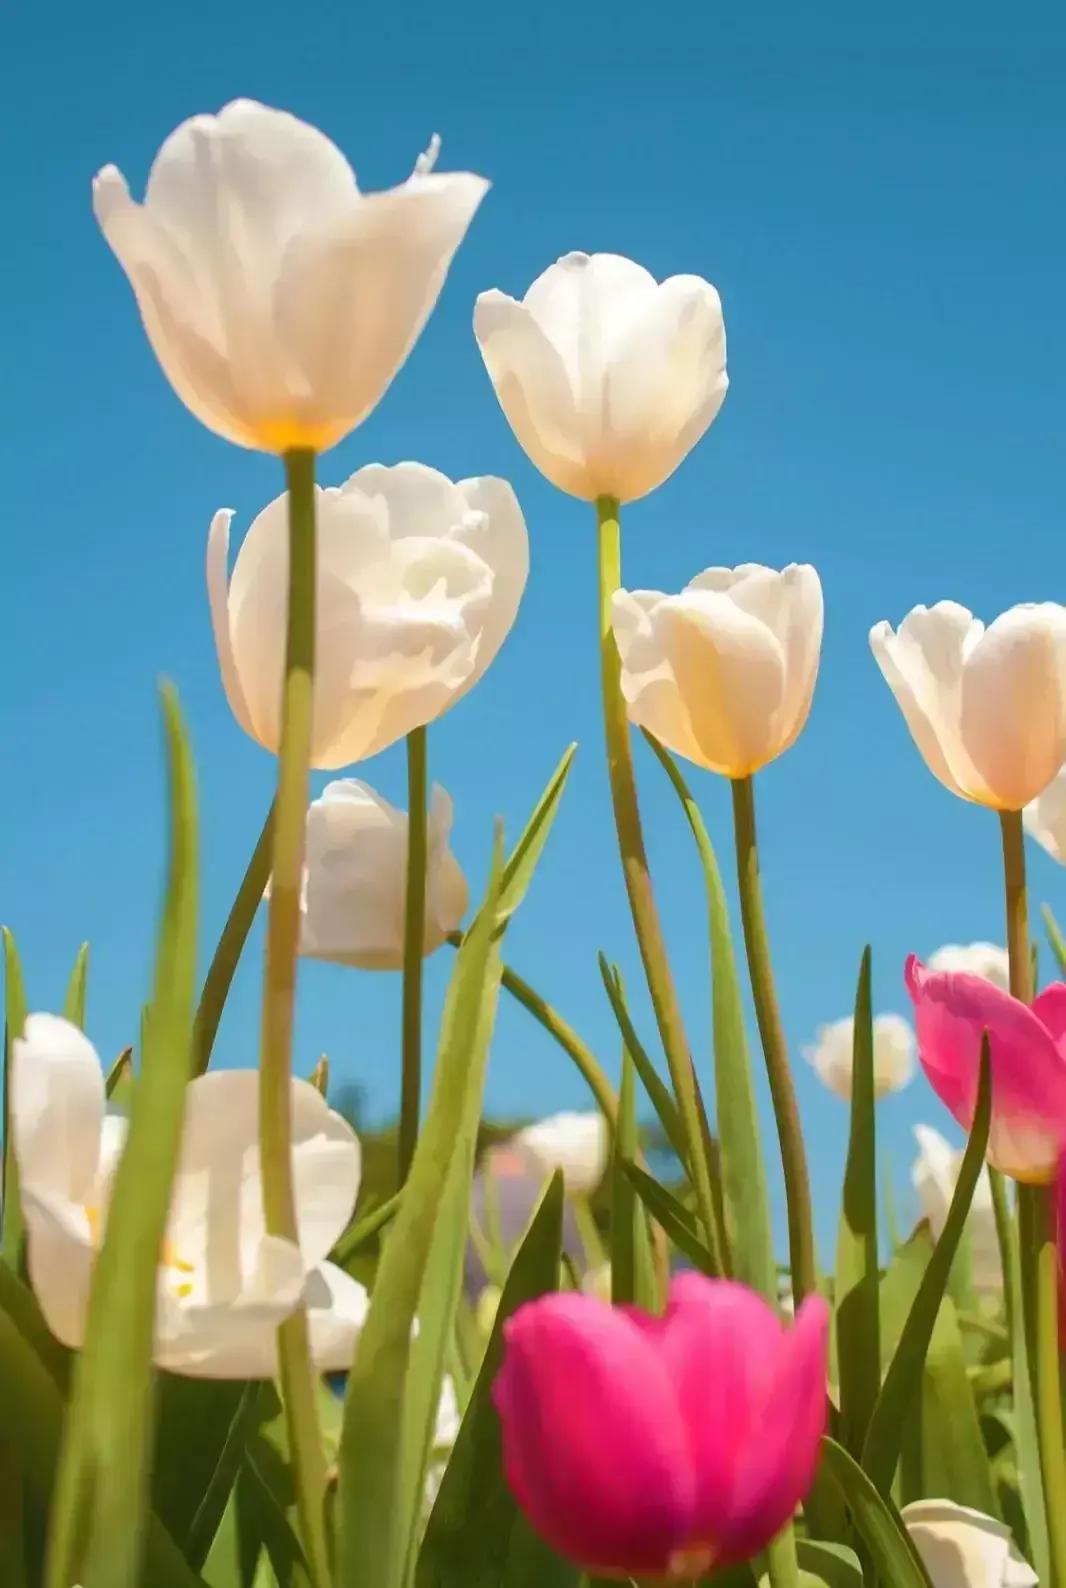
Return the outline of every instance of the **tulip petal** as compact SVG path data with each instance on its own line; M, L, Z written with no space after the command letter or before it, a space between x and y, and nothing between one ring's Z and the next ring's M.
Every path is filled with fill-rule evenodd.
M206 575L210 613L223 686L232 712L246 732L255 735L255 729L241 683L232 640L228 572L229 533L233 515L232 510L222 509L213 516L209 531L206 562Z
M13 1042L12 1129L23 1187L71 1202L82 1203L89 1201L97 1176L105 1102L104 1080L95 1048L74 1024L51 1014L33 1014L26 1019L22 1036Z
M1052 781L1025 809L1024 820L1025 828L1059 864L1066 864L1066 769L1062 769Z
M1051 603L1015 606L994 621L968 656L962 682L961 731L968 753L984 785L994 792L997 807L1019 811L1046 788L1066 759L1066 715L1063 708L1064 667L1066 663L1066 611Z
M946 600L928 608L920 606L912 610L894 633L886 621L874 626L869 635L872 652L900 707L916 745L933 774L953 793L983 802L988 796L963 744L960 725L964 659L983 634L983 626L967 609Z
M184 1294L188 1284L180 1271L170 1280L165 1269L161 1271L157 1309L154 1357L157 1365L184 1376L213 1379L263 1379L277 1377L277 1328L296 1308L305 1290L305 1267L298 1248L291 1241L263 1235L256 1246L243 1291L218 1302L194 1295L190 1300Z
M1012 1588L1037 1588L1037 1576L1014 1549L1009 1529L998 1521L978 1511L947 1500L930 1499L913 1502L902 1508L901 1517L936 1588Z
M698 764L702 762L702 753L664 649L664 635L654 616L657 608L667 598L658 592L618 590L612 600L612 627L622 666L621 684L630 720L644 728L671 750Z
M463 692L481 677L498 652L514 623L529 573L529 546L525 520L513 489L507 481L492 476L461 480L458 487L468 507L468 516L455 536L486 563L493 573L492 600L483 620L474 671Z
M96 1253L95 1235L85 1208L45 1188L39 1190L23 1181L20 1191L27 1234L27 1266L31 1285L50 1332L65 1346L78 1350L84 1342L93 1265Z
M357 1342L369 1308L369 1297L366 1289L335 1264L323 1262L308 1273L304 1299L307 1308L311 1357L317 1372L345 1371L351 1367Z

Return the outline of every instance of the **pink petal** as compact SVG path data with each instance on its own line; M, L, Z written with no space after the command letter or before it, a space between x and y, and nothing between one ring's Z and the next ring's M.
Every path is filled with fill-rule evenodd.
M1059 982L1050 985L1035 997L1031 1006L1033 1012L1048 1031L1062 1054L1066 1057L1066 984Z
M690 1531L695 1486L684 1427L656 1338L624 1314L593 1298L567 1293L545 1297L520 1309L506 1326L506 1355L492 1394L502 1422L505 1471L509 1485L533 1526L556 1551L595 1571L634 1575L663 1573Z
M1052 1177L1066 1131L1066 1060L1039 1014L981 977L963 973L934 973L911 955L904 975L915 1009L919 1055L930 1084L964 1130L971 1128L977 1093L982 1036L988 1030L992 1070L993 1108L987 1160L1016 1179L1042 1181ZM1056 1023L1060 1015L1058 994L1047 1000L1042 1007Z
M767 1543L791 1516L813 1480L825 1415L827 1307L818 1297L803 1303L796 1328L786 1331L766 1301L737 1283L709 1280L691 1273L679 1276L672 1285L664 1344L681 1410L686 1423L698 1485L693 1533L689 1542L713 1545L718 1563L746 1558Z
M1064 1351L1066 1351L1066 1155L1060 1162L1057 1181L1055 1210L1059 1276L1059 1329Z

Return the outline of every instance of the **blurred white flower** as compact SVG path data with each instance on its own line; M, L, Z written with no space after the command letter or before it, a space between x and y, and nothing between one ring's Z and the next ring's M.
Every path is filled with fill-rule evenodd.
M651 733L670 750L707 769L736 779L748 776L780 755L795 741L807 720L817 677L823 624L822 592L817 573L808 565L790 565L781 572L750 563L733 569L711 568L700 574L676 597L652 591L618 591L613 597L612 622L622 666L622 687L631 720Z
M1063 767L1047 786L1025 809L1023 818L1026 829L1057 862L1066 865L1066 767Z
M528 572L528 542L523 516L510 485L492 476L452 483L445 475L411 461L391 467L368 464L339 488L317 489L318 563L312 766L335 769L372 756L409 732L438 718L478 681L497 653L514 621ZM212 521L207 550L207 584L221 675L230 706L244 730L271 752L278 749L288 593L288 498L283 493L258 515L246 536L227 583L230 511L219 511Z
M1045 789L1066 759L1066 607L1050 602L1013 606L987 628L964 607L944 600L931 607L914 607L895 633L886 621L872 628L869 640L876 659L897 700L915 742L930 770L953 794L995 809L1020 810Z
M332 781L308 810L305 878L300 947L302 955L370 969L386 970L402 968L406 906L408 818L362 781ZM468 901L467 883L448 844L453 812L452 800L440 786L434 786L428 814L424 955L432 954L461 923Z
M594 1297L605 1302L610 1302L612 1297L612 1270L609 1260L586 1270L581 1279L581 1291L586 1295Z
M875 1096L879 1098L899 1090L907 1084L913 1072L915 1043L912 1028L904 1018L894 1014L877 1015L873 1021L873 1063ZM845 1100L850 1100L852 1088L854 1017L845 1017L819 1028L815 1043L804 1048L804 1054L828 1088Z
M325 1258L351 1218L360 1178L360 1144L348 1124L328 1108L316 1089L304 1081L292 1081L293 1168L300 1245L264 1233L258 1140L258 1077L255 1071L218 1071L196 1078L187 1089L182 1144L158 1272L154 1356L157 1366L191 1377L249 1379L276 1376L276 1330L302 1299L307 1307L312 1357L320 1372L349 1368L367 1306L366 1290ZM106 1115L103 1075L95 1049L75 1026L50 1014L31 1015L13 1049L13 1130L27 1230L29 1276L49 1329L63 1344L76 1349L83 1344L93 1263L103 1235L113 1176L125 1139L125 1121Z
M944 973L965 973L978 976L1009 992L1009 959L1006 949L998 945L982 941L966 945L947 944L936 950L927 961L928 970Z
M424 1515L427 1521L438 1494L451 1453L459 1434L462 1418L454 1381L450 1375L445 1374L442 1380L431 1450L431 1458L426 1473L424 1503Z
M918 1124L913 1128L920 1152L912 1165L911 1180L919 1198L922 1215L928 1221L932 1235L939 1240L946 1221L964 1152L954 1149L940 1133L928 1125ZM966 1227L968 1238L971 1282L977 1290L994 1291L1002 1287L1002 1271L991 1189L987 1169L983 1167L974 1192Z
M280 453L297 447L323 451L344 437L374 409L416 340L439 295L448 267L489 184L471 173L429 174L435 147L402 185L382 193L361 194L346 158L324 134L286 113L240 99L214 115L198 115L180 125L162 146L150 171L143 206L131 199L125 179L113 165L102 169L92 185L95 216L132 285L149 340L177 395L208 428L239 445Z
M902 1509L902 1518L924 1564L934 1588L1038 1588L1037 1576L1016 1550L1009 1529L1000 1522L978 1511L947 1500L930 1499L913 1502Z
M726 393L725 337L720 298L714 287L696 276L675 276L659 284L642 266L617 255L573 253L564 256L537 278L520 303L495 289L479 295L474 314L475 335L504 413L522 447L539 470L561 490L588 501L604 495L626 501L645 496L672 473L714 420Z
M514 1148L531 1171L548 1179L557 1169L562 1171L568 1195L589 1195L599 1184L607 1167L608 1135L606 1121L600 1112L563 1112L544 1119L517 1132L508 1145Z

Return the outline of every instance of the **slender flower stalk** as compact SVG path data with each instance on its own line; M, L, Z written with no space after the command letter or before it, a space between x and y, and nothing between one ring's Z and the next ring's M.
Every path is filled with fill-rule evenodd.
M629 903L651 1000L664 1048L688 1144L701 1222L710 1237L716 1228L714 1205L699 1116L694 1072L655 900L641 827L629 733L628 716L620 682L621 666L612 626L612 598L621 585L620 504L616 498L601 496L597 501L599 571L601 680L608 766L616 828Z
M269 880L273 842L274 805L272 804L265 820L217 945L204 981L194 1023L193 1048L193 1074L203 1074L208 1067L219 1025L237 966Z
M426 904L427 840L427 735L424 725L407 734L408 832L403 961L401 1098L398 1146L398 1186L405 1182L417 1142L421 1091L422 991Z
M272 885L269 903L263 1000L260 1073L260 1139L264 1218L267 1233L296 1241L297 1231L292 1159L291 1081L293 1028L313 708L316 585L315 454L305 449L285 453L289 506L289 589L281 736L273 833ZM279 1328L278 1347L282 1395L285 1406L302 1541L313 1588L328 1588L331 1578L324 1520L326 1473L317 1414L317 1385L311 1366L306 1312L301 1307Z
M782 1160L786 1198L793 1297L797 1306L818 1287L811 1210L809 1177L796 1097L774 982L764 913L758 855L753 780L748 777L732 780L738 882L744 938L756 1015L767 1069Z
M1060 1376L1058 1306L1058 1260L1055 1233L1054 1187L1018 1184L1018 1231L1021 1261L1021 1299L1028 1365L1036 1420L1048 1532L1050 1575L1049 1588L1066 1588L1066 1449ZM1011 995L1031 1003L1034 991L1030 946L1022 812L1000 811Z

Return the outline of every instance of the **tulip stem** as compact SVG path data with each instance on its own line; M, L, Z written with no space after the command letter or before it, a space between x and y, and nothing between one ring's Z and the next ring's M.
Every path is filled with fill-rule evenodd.
M612 626L612 600L621 583L620 503L613 497L597 499L601 681L608 767L616 829L629 903L648 988L674 1088L693 1172L699 1215L709 1241L715 1237L716 1215L697 1097L695 1074L668 959L648 865L639 811L626 706L621 687L621 666Z
M763 901L758 853L753 780L748 777L732 780L737 869L743 931L756 1017L766 1065L781 1155L786 1198L792 1289L796 1307L818 1288L807 1161L794 1086L773 975Z
M270 877L274 808L272 804L266 818L220 937L204 981L195 1018L193 1041L194 1075L203 1074L208 1067L219 1025L236 969Z
M291 1142L292 1043L311 743L315 646L316 563L315 454L296 449L285 454L289 507L289 588L280 749L273 834L272 883L268 912L260 1065L260 1142L264 1219L268 1235L298 1241ZM313 1588L328 1588L331 1578L324 1515L326 1472L317 1413L317 1384L311 1364L306 1314L301 1305L278 1330L278 1355L302 1543Z
M421 1089L422 1027L422 986L426 907L427 842L427 730L421 725L407 734L408 834L403 954L401 1099L398 1141L398 1186L405 1184L418 1137Z

